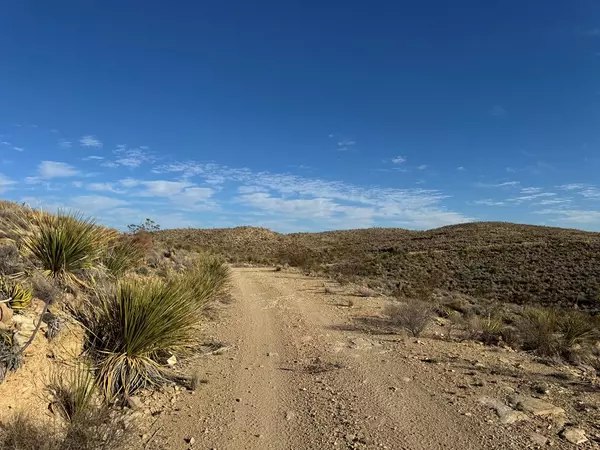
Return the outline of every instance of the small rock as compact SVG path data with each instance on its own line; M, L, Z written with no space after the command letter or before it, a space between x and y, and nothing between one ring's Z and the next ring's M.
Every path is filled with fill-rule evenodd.
M409 377L403 377L402 380L403 382L408 383L412 381L413 380Z
M567 427L561 434L561 436L568 441L572 443L577 445L582 444L588 441L584 430L579 428L571 427Z
M189 437L191 438L186 439L186 442L190 445L194 445L195 441L195 438L193 437Z
M548 442L548 438L538 433L534 432L533 431L530 435L530 439L532 440L534 444L541 446L545 446Z
M177 364L177 359L175 355L173 355L167 360L167 364L170 366L173 366Z
M12 321L13 315L12 309L8 307L5 303L0 303L0 322L8 327Z
M548 402L536 398L520 397L518 396L513 399L515 403L520 410L528 412L535 416L548 416L559 415L564 414L565 410Z
M132 409L134 410L138 410L143 409L144 405L141 399L138 397L132 396L134 397L129 397L127 400L127 406Z

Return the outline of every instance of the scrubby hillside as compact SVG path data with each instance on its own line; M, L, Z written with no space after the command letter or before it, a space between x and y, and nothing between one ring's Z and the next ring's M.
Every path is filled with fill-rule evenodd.
M412 231L400 229L376 229L350 230L315 233L278 234L265 229L247 227L228 229L202 230L169 230L160 232L158 238L175 247L198 247L221 254L234 262L245 261L263 263L288 263L309 269L322 271L334 276L352 280L362 279L372 287L382 289L387 292L412 290L426 284L445 290L521 304L537 303L546 305L577 306L597 310L600 306L600 234L576 230L495 222L465 224L424 231Z

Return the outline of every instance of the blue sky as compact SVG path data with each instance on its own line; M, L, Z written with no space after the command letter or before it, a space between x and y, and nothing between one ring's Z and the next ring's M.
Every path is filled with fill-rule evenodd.
M0 197L37 206L75 208L98 217L105 224L121 227L149 216L165 227L257 225L284 232L383 226L422 229L475 220L500 220L600 230L600 3L590 0L527 2L521 0L393 1L257 1L201 2L123 1L33 1L5 2L0 19Z

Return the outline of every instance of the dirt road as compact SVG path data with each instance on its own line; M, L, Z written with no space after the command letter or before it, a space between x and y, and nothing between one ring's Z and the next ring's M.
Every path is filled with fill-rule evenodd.
M207 382L194 393L179 398L174 412L159 416L154 426L155 440L166 448L231 449L331 449L339 448L398 449L489 449L529 448L509 429L490 424L475 410L467 410L454 393L446 393L446 374L460 382L461 374L433 363L420 355L406 355L403 342L410 338L393 335L374 335L352 327L350 317L362 308L361 304L375 300L356 298L354 307L348 307L347 297L323 293L323 282L296 274L265 269L233 269L233 303L226 308L222 317L207 329L208 334L230 346L230 350L202 359L201 369L205 371ZM413 338L410 345L421 347Z

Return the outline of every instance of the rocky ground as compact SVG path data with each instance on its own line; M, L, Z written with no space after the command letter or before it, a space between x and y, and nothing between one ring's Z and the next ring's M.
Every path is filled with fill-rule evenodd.
M323 448L394 449L463 449L600 448L600 398L598 385L591 371L541 361L525 353L448 338L448 327L438 323L419 339L388 331L380 314L387 299L357 297L353 289L293 273L268 269L244 268L234 270L233 303L221 307L215 319L207 324L206 337L214 342L205 355L194 363L201 372L199 387L194 391L173 386L158 393L138 396L132 403L133 415L141 426L141 446L150 449L319 449Z

